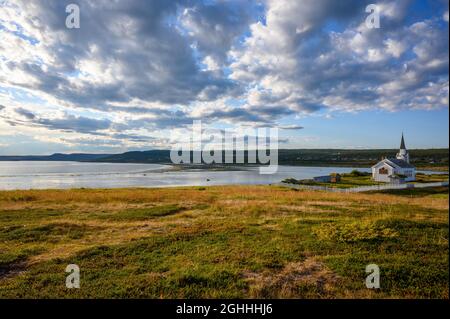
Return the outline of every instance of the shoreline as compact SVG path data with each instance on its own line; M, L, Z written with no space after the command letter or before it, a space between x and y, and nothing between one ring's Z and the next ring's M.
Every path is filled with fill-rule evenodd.
M5 162L72 162L81 163L104 164L134 164L138 165L151 164L170 166L173 168L169 169L161 169L161 171L174 171L198 169L221 170L227 171L228 170L245 170L245 168L263 166L265 164L241 164L237 163L205 164L176 164L169 162L136 162L126 161L122 162L112 161L91 161L69 160L63 160L35 159L31 160L21 159L0 159L0 163ZM329 162L310 162L306 163L278 163L279 166L308 167L322 167L351 168L369 168L376 163L358 162L347 162L343 163ZM449 172L449 166L442 165L436 166L420 165L416 165L416 170L438 172Z
M325 174L322 169L327 171L351 169L355 169L370 172L367 167L317 166L303 166L279 165L280 169L276 174L265 176L259 174L254 170L261 166L255 165L213 165L193 164L185 165L147 164L151 165L161 165L162 167L147 170L143 167L141 171L125 172L84 172L73 173L61 172L41 174L27 174L23 172L19 174L0 175L0 191L29 190L110 189L145 189L187 187L236 186L276 185L287 179L293 178L297 179L304 175L308 178ZM416 172L428 175L449 175L443 171L423 171L419 170ZM302 168L309 169L304 172ZM76 163L89 163L83 162L72 162ZM227 172L232 174L230 178ZM24 182L27 178L30 182Z

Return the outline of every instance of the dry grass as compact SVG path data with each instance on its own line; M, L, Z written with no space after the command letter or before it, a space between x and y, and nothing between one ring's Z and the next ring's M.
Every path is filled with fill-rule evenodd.
M333 298L338 293L340 278L326 267L323 263L318 261L314 258L309 257L302 262L295 262L287 263L281 271L275 273L268 271L264 273L258 273L250 272L244 273L244 278L249 284L249 298L297 298L302 290L312 293L303 297Z
M79 262L87 275L93 278L87 285L89 289L69 293L68 297L189 297L325 298L378 297L448 297L448 193L427 196L353 193L346 194L291 190L286 188L263 186L220 186L204 188L126 189L1 191L0 197L0 297L65 297L68 293L64 288L64 263ZM368 291L364 286L364 264L378 262L391 274L382 292ZM410 276L407 272L413 272L418 279Z

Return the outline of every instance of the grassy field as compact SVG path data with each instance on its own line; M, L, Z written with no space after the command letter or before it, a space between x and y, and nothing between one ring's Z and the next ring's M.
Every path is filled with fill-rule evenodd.
M397 191L393 193L345 194L305 191L272 186L227 186L156 189L5 191L0 192L0 298L215 298L448 298L449 271L448 266L448 188ZM376 290L365 288L365 266L374 263L380 266L381 273L381 288ZM67 289L65 285L67 264L78 264L81 270L81 289Z

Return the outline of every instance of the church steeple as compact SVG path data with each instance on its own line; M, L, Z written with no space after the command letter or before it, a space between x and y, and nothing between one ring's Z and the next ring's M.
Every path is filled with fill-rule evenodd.
M406 150L404 139L403 132L402 135L401 140L400 149L405 149Z
M409 153L407 150L405 145L403 133L402 134L400 148L399 153L397 153L396 158L407 162L408 164L409 162Z

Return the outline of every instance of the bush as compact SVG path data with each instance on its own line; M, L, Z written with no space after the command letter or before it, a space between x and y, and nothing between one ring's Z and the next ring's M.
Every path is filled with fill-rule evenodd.
M352 170L349 175L349 176L356 177L365 176L369 175L369 173L363 172L356 170Z
M282 183L293 184L300 184L300 181L293 178L287 178L283 180Z
M323 225L314 229L313 233L321 239L324 240L329 240L341 242L352 242L374 240L390 239L398 236L398 233L392 229L372 222L353 222L355 223L343 224L333 224Z

